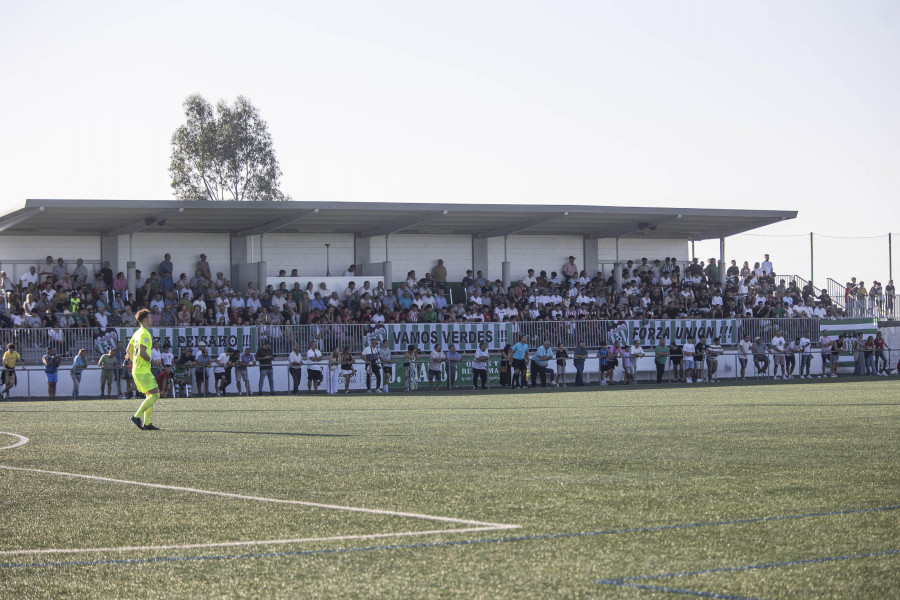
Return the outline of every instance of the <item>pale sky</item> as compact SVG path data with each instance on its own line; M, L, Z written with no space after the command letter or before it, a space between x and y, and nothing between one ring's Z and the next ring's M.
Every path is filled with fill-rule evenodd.
M765 234L868 236L900 232L900 217L895 209L900 183L900 4L894 1L622 1L349 1L81 2L0 0L0 110L0 160L5 174L0 213L12 210L31 198L172 199L168 168L172 133L183 120L182 101L195 92L214 102L245 94L267 120L283 172L282 189L297 200L346 201L544 203L779 209L799 210L799 219L755 232Z

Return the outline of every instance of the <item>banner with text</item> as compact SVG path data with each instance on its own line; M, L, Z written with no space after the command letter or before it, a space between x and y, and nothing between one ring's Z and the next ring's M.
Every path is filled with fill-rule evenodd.
M509 323L491 323L473 322L471 323L426 323L380 324L373 325L364 337L366 345L373 338L380 342L387 339L392 352L405 352L410 344L415 346L421 351L431 352L435 344L440 344L445 352L452 343L459 352L474 352L482 342L486 344L489 350L500 350L507 344L511 327Z
M642 346L651 346L656 344L659 339L667 343L675 342L680 345L686 343L689 337L697 339L702 335L710 341L719 336L721 345L735 345L738 341L739 319L660 319L658 320L638 320L610 322L607 337L607 343L611 344L618 340L621 344L633 344L635 340L639 340Z
M257 350L257 327L250 326L244 327L222 326L220 327L155 327L150 329L154 340L160 340L160 347L164 347L167 343L171 345L173 354L178 355L181 347L186 346L197 348L201 342L205 343L211 355L217 355L227 348L234 348L239 349L249 347L254 354ZM108 352L110 348L115 347L118 341L128 343L136 328L128 327L111 329L104 335L95 338L95 347L98 352Z

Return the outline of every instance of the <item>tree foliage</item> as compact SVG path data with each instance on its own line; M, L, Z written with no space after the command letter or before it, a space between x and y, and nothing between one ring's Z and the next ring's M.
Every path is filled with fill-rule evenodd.
M188 201L199 200L222 201L270 201L291 200L279 188L280 169L266 122L261 117L258 110L244 96L239 96L231 107L221 99L215 108L200 95L191 95L184 102L186 122L177 129L172 137L172 152L169 170L172 177L172 186L178 199Z

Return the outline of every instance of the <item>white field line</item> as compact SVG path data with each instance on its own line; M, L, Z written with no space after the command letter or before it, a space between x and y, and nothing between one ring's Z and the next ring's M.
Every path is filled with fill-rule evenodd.
M162 489L252 501L296 505L335 510L409 518L473 526L466 528L351 535L311 538L300 538L276 540L260 540L174 545L144 546L131 546L99 548L43 549L32 549L0 551L0 555L22 555L109 552L151 551L270 545L282 545L315 542L378 539L396 537L403 537L518 529L519 525L492 523L431 515L317 503L304 501L261 497L184 487L110 478L91 475L0 465L0 469L12 471L29 472ZM18 442L0 449L11 449L28 443L28 438L14 433L0 432L0 435L7 435L19 438Z
M238 541L230 542L190 544L180 545L136 546L85 548L55 549L31 549L0 551L0 556L17 555L65 554L113 552L152 551L218 548L250 546L285 545L302 543L378 539L397 537L405 537L494 531L520 528L516 524L499 527L481 527L387 533L287 539L277 540Z
M423 514L326 504L297 500L270 498L253 496L185 487L117 479L91 475L0 465L0 469L47 474L144 487L177 491L244 500L304 506L334 510L391 516L459 524L496 529L510 528L508 524L493 523Z
M1 450L11 449L29 443L29 438L17 434L6 432L0 432L0 435L5 435L17 438L19 439L19 441L11 445L0 447L0 451Z

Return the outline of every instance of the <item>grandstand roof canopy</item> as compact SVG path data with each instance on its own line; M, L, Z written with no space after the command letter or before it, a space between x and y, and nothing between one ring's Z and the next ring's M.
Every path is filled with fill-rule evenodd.
M796 217L795 211L544 205L458 204L339 202L240 202L28 199L22 208L0 216L0 233L11 235L120 235L145 231L161 231L195 233L227 233L240 236L274 232L289 233L352 233L369 236L397 233L438 234L474 234L484 237L511 235L585 235L596 238L635 237L699 240L726 237Z

